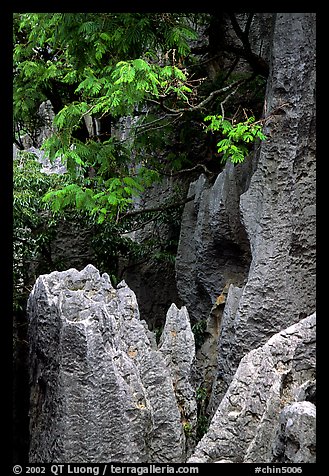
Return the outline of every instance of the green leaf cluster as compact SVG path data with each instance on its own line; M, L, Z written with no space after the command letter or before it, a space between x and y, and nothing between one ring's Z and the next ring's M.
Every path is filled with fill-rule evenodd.
M14 13L14 122L20 125L17 134L29 132L34 126L40 104L47 99L53 104L55 114L53 134L42 146L50 160L60 157L68 169L66 185L57 184L46 193L44 205L50 204L53 212L71 209L87 213L101 224L109 220L116 221L132 207L133 198L160 177L158 172L178 170L190 165L187 150L192 139L181 138L182 147L173 146L173 136L178 137L180 116L172 113L172 109L184 112L198 103L198 80L188 74L187 67L193 62L190 45L197 37L197 14L180 13ZM208 116L204 119L211 122L206 130L219 131L222 136L217 145L223 161L230 159L235 163L243 161L251 144L256 138L263 139L260 126L250 119L236 125L220 116ZM127 117L131 118L128 134L120 138L120 127ZM194 109L194 122L200 128L201 111ZM204 22L205 15L200 16Z
M147 119L140 113L148 100L162 101L164 97L178 106L188 102L192 90L188 83L188 74L179 60L190 53L189 41L198 38L189 14L177 13L14 13L14 122L19 125L18 134L31 133L36 121L40 104L48 98L53 105L55 112L54 133L42 146L50 160L61 157L67 168L71 181L62 191L55 189L45 197L57 212L75 204L77 208L97 215L101 221L107 218L115 218L117 212L128 208L136 191L141 191L158 177L156 172L147 172L148 159L156 162L156 145L150 155L147 149L151 146L148 134L142 133L138 126L147 123ZM132 124L129 141L118 140L112 130L121 119L136 114L141 116ZM101 121L107 117L111 123L110 130L103 130L95 135L86 136L86 122L92 120ZM136 174L135 167L130 165L133 154L135 163L142 163L144 168ZM167 133L162 129L157 136L163 141L167 140ZM89 173L91 168L96 175L96 179L90 180ZM146 148L142 143L142 135L147 143Z
M206 334L207 322L205 319L202 319L198 321L192 326L192 333L193 331L196 347L197 349L201 348L206 338Z
M186 436L187 437L191 437L193 434L193 428L190 422L185 421L183 424L183 429Z
M43 196L43 202L48 203L54 212L58 212L68 208L86 211L92 215L97 217L97 223L103 223L106 218L115 219L121 213L127 211L133 201L133 197L141 193L149 182L150 176L153 177L154 171L148 173L147 169L140 168L136 176L112 177L103 181L99 178L94 181L90 180L90 186L88 187L84 184L71 183L57 190L51 190Z
M28 277L32 275L37 266L41 255L46 259L49 244L54 235L58 220L51 211L48 205L42 202L42 198L51 188L64 186L67 177L54 174L47 175L40 170L41 166L33 153L19 152L13 163L13 274L14 296L14 309L19 310L22 305L22 298L25 294Z
M80 91L88 98L99 97L95 105L99 107L118 107L119 103L132 102L141 98L144 91L156 92L157 74L155 70L159 53L174 49L181 55L186 55L190 52L189 39L196 39L196 33L188 21L188 15L183 14L141 13L22 13L15 13L14 18L14 114L18 117L22 107L30 101L30 106L45 99L49 91L55 87L63 89L62 103L70 102L70 97L65 95L65 91L71 91L63 85L72 85L74 94L78 100ZM176 68L175 75L179 76L179 68ZM131 86L125 90L122 86Z
M257 138L261 140L266 140L266 136L263 134L261 124L255 122L255 117L251 116L244 121L243 122L235 123L226 119L221 115L209 115L204 118L204 122L210 122L206 129L208 131L220 131L223 138L217 143L217 148L219 153L223 153L221 161L225 162L229 160L234 163L240 163L244 161L249 152L248 145L254 142Z
M201 440L201 439L208 430L210 421L209 416L207 413L207 403L209 400L210 393L208 389L204 386L200 385L196 390L197 410L197 418L196 435L197 441Z

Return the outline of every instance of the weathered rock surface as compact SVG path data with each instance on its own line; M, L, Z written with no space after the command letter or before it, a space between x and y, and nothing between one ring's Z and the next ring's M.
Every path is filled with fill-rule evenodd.
M264 130L269 139L257 145L254 156L237 167L228 162L212 186L203 174L191 187L189 194L195 194L195 200L186 204L182 220L182 228L176 264L176 271L179 295L194 320L207 319L216 297L229 281L231 286L223 312L217 348L217 376L214 383L209 411L213 414L224 395L242 357L251 350L265 343L271 336L315 311L316 224L315 219L316 190L315 169L315 13L275 13L274 18L273 40L264 114L266 118Z
M191 318L198 320L207 318L213 303L228 281L235 283L243 283L246 279L250 263L250 253L248 239L240 220L239 203L239 198L245 186L251 164L249 161L236 168L228 162L223 172L219 174L214 184L210 184L203 173L198 180L190 185L189 196L195 195L194 200L186 204L182 218L182 225L176 261L176 277L179 294L183 302L187 307Z
M316 462L316 408L314 404L308 401L299 401L286 406L283 410L280 416L281 427L278 431L277 438L277 446L273 448L276 455L276 461L294 463L307 462L311 463Z
M232 381L213 418L208 432L198 444L194 453L188 462L219 462L227 460L234 462L285 462L292 463L315 462L315 405L313 404L315 380L315 360L316 318L315 313L270 338L266 344L251 351L243 357Z
M269 336L315 311L316 216L315 157L315 15L310 13L301 14L277 13L273 41L271 70L267 90L265 117L270 116L265 131L269 138L260 145L259 155L254 155L255 167L248 190L240 196L241 219L247 232L251 250L252 259L246 284L242 287L240 300L233 303L234 313L228 302L223 313L223 329L218 348L218 370L223 381L230 380L242 356L267 340ZM227 326L234 329L233 333L226 330Z
M187 436L187 447L188 453L195 444L194 440L197 423L197 408L194 388L192 385L192 377L191 372L195 357L195 343L194 336L191 330L190 321L186 307L182 307L179 311L175 304L172 304L167 313L165 325L159 343L159 349L165 359L166 364L170 371L176 397L181 415L182 422Z
M193 400L192 391L188 384L189 367L193 356L193 338L186 309L178 310L173 306L168 312L168 323L162 339L161 351L157 350L154 334L148 330L146 323L140 320L136 296L124 282L114 290L107 274L100 275L95 267L89 265L80 272L74 269L39 276L28 301L30 357L30 383L31 387L30 404L30 462L180 462L185 460L185 437L179 409L175 394L173 376L179 383L184 382L184 391L178 384L178 390L193 418ZM173 340L173 332L177 333L177 343L172 354L167 344Z
M197 370L202 374L199 381L209 383L215 374L208 411L213 416L209 430L200 442L189 462L279 462L298 463L315 461L315 316L315 155L315 13L275 13L273 17L273 39L270 70L264 111L267 140L259 145L253 157L237 167L228 162L213 184L203 174L190 187L189 195L196 195L185 207L176 264L177 290L193 321L208 319L214 301L226 284L231 283L216 332L201 350ZM30 432L31 436L30 462L98 462L102 461L139 462L181 462L185 460L186 446L183 424L188 422L188 432L195 427L195 404L190 375L195 353L187 311L172 306L167 315L167 321L158 349L154 336L140 319L135 294L123 283L114 290L105 274L101 277L95 268L89 266L79 273L75 269L39 277L29 300L30 373L31 387ZM151 272L145 281L132 276L130 286L135 281L148 313L157 316L156 308L151 302L148 282L155 278ZM187 447L190 455L192 441L188 439Z

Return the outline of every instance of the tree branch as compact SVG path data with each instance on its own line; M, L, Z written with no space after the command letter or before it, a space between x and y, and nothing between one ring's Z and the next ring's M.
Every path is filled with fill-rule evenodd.
M191 196L184 199L184 200L167 205L153 207L142 209L138 209L130 211L126 213L122 216L120 217L119 221L125 218L134 216L145 213L160 212L164 211L169 210L172 208L176 208L185 204L195 199L195 195Z
M212 91L208 97L196 106L192 108L192 110L196 110L201 109L204 107L212 100L217 96L224 92L228 91L234 87L236 86L240 86L242 83L246 81L244 78L243 80L239 80L229 85L218 90Z
M249 14L246 24L245 28L244 33L248 39L249 36L249 33L251 25L254 15L254 13L249 13Z
M166 123L158 126L153 126L153 124L160 122L158 121L163 121L167 118L168 114L164 115L164 116L144 124L138 125L136 127L136 134L142 134L146 132L151 131L157 130L172 124L178 120L182 115L182 113L178 113L176 117L169 122ZM173 114L169 115L172 116L172 115Z
M229 13L229 17L233 28L237 36L242 42L243 48L240 48L233 45L225 45L225 49L228 51L231 51L240 56L246 59L256 74L259 74L265 77L268 77L269 71L269 67L265 60L261 57L254 53L251 49L249 38L249 33L251 24L253 19L254 13L250 13L246 25L244 32L240 26L238 22L234 13Z
M18 141L14 136L13 141L17 146L19 150L24 150L24 147L21 141Z
M185 169L183 169L178 171L174 173L173 172L171 173L159 172L161 176L162 175L169 176L171 177L179 175L183 173L187 173L192 172L198 169L198 168L202 168L206 174L211 175L215 174L209 170L204 164L198 164L191 168Z
M148 220L140 224L136 225L136 227L128 230L128 231L123 232L122 235L129 234L139 230L143 228L148 224L152 222L157 220L160 216L160 213L159 213L155 216L154 216Z
M148 101L156 104L168 113L177 115L183 113L202 109L217 96L237 86L239 86L244 82L245 82L250 78L236 81L220 89L211 92L207 98L206 98L197 105L183 108L175 109L170 108L161 101L160 102L153 99L148 99Z
M251 48L249 40L249 33L251 25L254 15L254 13L249 13L249 14L245 27L244 31L243 31L238 22L234 13L229 13L229 16L234 30L239 39L241 40L244 46L247 51L251 52Z
M241 84L242 83L238 84L236 88L229 94L228 95L220 104L222 115L223 119L225 115L224 111L224 107L223 106L228 99L236 93Z
M250 50L250 46L248 38L248 34L246 37L246 32L243 31L240 26L234 13L230 13L228 14L231 21L232 26L238 38L240 39L244 46Z

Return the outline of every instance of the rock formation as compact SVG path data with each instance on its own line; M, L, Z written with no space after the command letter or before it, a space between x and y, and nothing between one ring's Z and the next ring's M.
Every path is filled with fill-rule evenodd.
M245 168L250 168L250 163L245 164L238 169L242 172L238 175L232 163L228 163L224 171L218 175L215 183L211 186L203 173L197 181L192 183L189 190L189 196L195 195L194 200L186 204L183 214L181 232L176 261L176 275L177 285L181 299L188 308L190 316L196 320L207 318L214 301L229 280L236 283L244 283L249 269L250 261L250 254L249 245L245 231L241 224L239 209L239 198L244 188L243 182L246 178Z
M228 163L213 183L204 174L190 185L189 195L196 197L185 205L176 264L176 285L183 306L179 311L173 303L168 312L166 322L158 347L154 335L140 318L135 293L123 282L114 290L106 274L101 275L91 264L80 272L74 269L40 276L30 296L28 305L29 323L31 405L30 412L30 462L185 462L256 462L289 463L315 462L315 124L315 13L278 13L273 15L273 37L270 68L264 111L264 131L268 138L256 146L254 155L238 166ZM196 419L195 388L206 383L210 427L194 450ZM197 354L188 316L195 322L207 321L207 339ZM212 314L214 302L224 289L228 290L219 313Z
M314 398L315 376L315 313L271 337L266 344L251 351L243 357L231 383L212 420L208 432L198 444L194 453L188 462L220 462L226 460L237 463L279 463L296 463L315 462L315 411Z
M28 304L30 352L30 383L31 387L30 406L30 462L172 462L180 462L185 460L185 434L178 399L184 411L193 421L196 407L189 381L190 368L193 357L194 340L186 309L179 310L173 305L168 312L167 323L159 350L156 345L155 336L149 331L145 322L140 320L135 294L123 282L114 290L106 273L101 276L95 267L89 265L80 272L74 269L63 272L54 272L39 277L30 296Z
M212 304L226 283L231 281L231 287L223 313L217 351L217 377L213 389L209 412L213 414L225 392L243 356L251 350L266 342L270 336L314 312L315 304L315 94L315 13L276 13L274 27L271 64L266 96L264 115L266 119L264 131L269 138L257 147L254 156L238 167L228 163L211 186L203 175L190 188L190 194L195 193L195 200L186 205L182 221L182 230L176 264L176 270L179 293L192 318L208 318Z
M159 343L159 350L165 358L166 365L169 368L184 430L187 438L187 447L188 453L195 445L195 435L197 423L197 408L195 394L195 390L192 384L191 374L195 358L195 343L194 336L191 330L189 317L185 306L179 310L173 303L167 313L165 325Z

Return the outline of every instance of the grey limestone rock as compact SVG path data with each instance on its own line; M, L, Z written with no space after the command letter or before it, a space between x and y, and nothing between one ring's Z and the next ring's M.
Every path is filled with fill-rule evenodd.
M223 313L217 347L217 371L211 395L209 411L212 415L224 395L242 357L251 350L265 343L271 336L315 311L316 215L316 181L315 152L316 142L315 119L315 13L275 13L273 17L273 32L270 67L264 110L265 122L264 131L268 138L255 146L255 153L242 164L235 165L228 163L212 185L203 174L191 185L189 194L195 194L195 200L186 204L182 220L182 227L176 263L176 271L179 294L192 319L198 320L207 318L216 297L227 282L232 282Z
M209 430L197 447L189 462L295 462L314 461L314 398L315 390L314 365L315 254L315 13L275 13L272 18L273 31L270 68L264 112L266 119L264 131L269 138L258 146L252 158L239 165L228 163L213 184L203 174L190 187L189 194L196 197L185 205L176 263L177 292L194 322L208 318L213 303L227 283L231 283L221 318L217 346L211 345L209 360L212 374L215 355L217 366L209 407L213 419ZM80 272L72 269L38 277L28 303L31 375L30 462L92 462L109 461L132 462L182 462L185 457L184 415L189 413L193 428L195 406L189 375L194 356L193 342L186 310L171 307L158 350L154 336L140 318L135 295L124 282L115 290L106 275L100 276L97 270L90 265ZM179 385L175 389L173 376L178 376Z
M309 401L298 401L284 407L280 415L280 428L277 435L277 447L275 448L280 462L297 463L301 463L305 462L312 463L316 462L316 449L315 445L316 437L316 408L314 404Z
M252 165L249 161L235 169L233 163L227 163L223 172L219 174L214 184L210 184L203 173L198 180L190 185L189 196L195 195L194 200L186 204L182 218L182 225L176 261L176 275L178 291L183 302L187 307L190 317L195 320L206 319L215 300L229 280L235 283L243 283L247 275L250 263L250 251L246 233L241 223L239 208L239 197L244 188L248 169Z
M238 304L234 301L234 313L226 306L223 318L223 330L218 347L219 363L218 370L225 380L229 381L241 359L247 352L265 342L270 336L315 311L316 216L315 143L315 15L311 13L277 13L274 30L271 67L267 90L265 108L267 140L261 143L258 153L254 155L255 168L248 188L240 197L240 216L248 236L252 257L248 276ZM234 333L227 333L226 326L232 327L233 320Z
M251 258L249 239L241 216L240 205L240 196L248 189L251 177L257 164L249 158L244 163L235 165L228 162L213 184L203 174L194 182L190 185L189 196L195 195L195 200L186 204L182 218L181 232L176 260L176 277L179 296L187 307L190 317L194 320L207 319L211 307L220 292L229 280L236 285L241 285L245 283L249 270ZM249 39L252 50L256 52L268 63L270 59L273 28L273 13L254 13ZM228 17L224 15L222 19L225 33L228 37L228 43L234 44L237 48L241 47L241 40L237 36ZM215 75L222 69L226 61L231 62L226 58L218 58L209 62L208 67L214 68ZM235 14L237 22L243 30L250 14L246 13ZM246 73L250 67L240 58L238 69Z
M169 328L163 335L161 351L157 349L155 336L140 319L136 296L123 281L114 289L107 274L100 275L95 267L89 265L80 272L73 268L63 272L53 272L48 275L41 275L37 280L28 301L30 361L30 462L136 462L180 462L185 460L185 437L179 409L174 390L173 375L177 376L180 383L179 392L192 414L193 410L192 389L187 386L187 394L183 387L188 381L190 362L193 357L193 339L186 310L172 309L168 323ZM171 356L168 341L176 324L178 346ZM181 323L173 324L173 316Z
M315 462L315 405L311 402L297 400L302 397L301 388L311 387L315 381L315 356L316 318L315 313L299 322L272 336L265 345L251 351L243 357L232 381L211 422L209 430L198 444L193 455L187 462L213 462L223 460L230 460L234 462Z
M170 371L176 397L181 415L181 419L187 436L187 450L190 451L193 446L195 433L197 424L197 407L195 393L192 380L192 369L195 358L195 344L194 335L191 329L189 317L186 307L184 306L179 310L173 303L167 313L165 325L159 343L159 350L164 357L166 364Z

